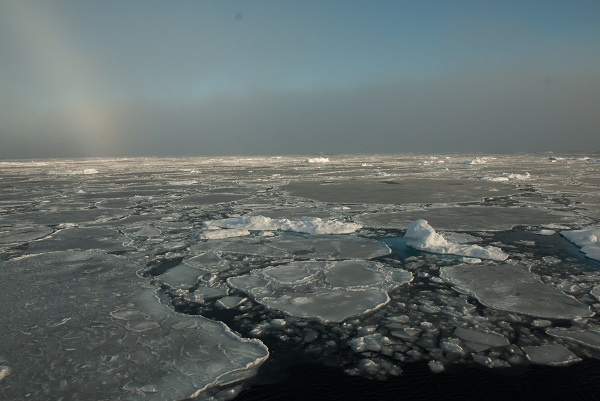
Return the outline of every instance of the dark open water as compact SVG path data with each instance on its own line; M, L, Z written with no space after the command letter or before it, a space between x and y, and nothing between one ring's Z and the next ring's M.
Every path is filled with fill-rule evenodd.
M382 381L372 380L361 377L349 376L339 369L326 367L321 364L307 362L279 370L276 366L265 365L252 386L240 394L234 401L274 401L278 400L327 401L344 400L348 401L375 400L379 401L422 400L477 400L481 401L552 400L579 401L600 400L600 360L587 359L579 363L564 367L529 366L521 370L509 369L491 369L473 366L457 366L439 374L431 373L425 362L411 364L403 366L404 371L401 376ZM269 384L269 375L280 380Z

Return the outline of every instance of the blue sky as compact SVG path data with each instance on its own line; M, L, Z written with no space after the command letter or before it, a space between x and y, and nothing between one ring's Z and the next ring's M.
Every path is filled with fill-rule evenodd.
M201 1L43 1L9 0L0 3L0 142L0 158L94 156L404 152L583 151L600 149L600 1Z

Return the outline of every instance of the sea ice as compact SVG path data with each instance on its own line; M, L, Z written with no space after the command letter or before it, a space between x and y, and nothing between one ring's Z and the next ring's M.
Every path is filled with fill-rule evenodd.
M277 309L296 317L312 318L326 322L340 322L354 316L360 315L379 308L389 302L388 291L412 280L411 273L398 269L393 269L376 262L357 260L331 262L293 262L289 264L254 270L249 274L228 278L228 284L233 288L251 295L256 301L271 308Z
M377 180L372 179L359 179L334 182L307 181L303 182L295 182L282 186L283 190L289 191L291 195L330 203L347 204L403 204L410 203L419 204L479 201L484 197L494 197L511 195L516 192L514 186L501 183L494 183L479 181L428 178L424 179L407 178L396 180Z
M154 288L135 275L131 263L114 256L92 251L63 251L12 259L5 262L0 270L0 280L5 286L0 295L0 324L2 331L0 354L11 372L2 379L0 398L8 400L40 399L123 399L174 400L218 391L221 387L247 379L268 358L268 351L260 341L244 339L235 334L223 324L197 316L182 315L159 303ZM14 299L22 300L21 308L14 308Z
M582 344L588 347L600 350L600 332L592 330L579 330L571 328L550 328L546 330L546 333L552 336L569 340L573 341L577 343Z
M581 248L581 252L585 253L587 257L600 261L600 226L595 226L593 227L589 227L585 229L568 231L561 231L560 234Z
M455 231L488 231L509 230L516 226L547 226L553 223L582 222L581 217L571 212L557 211L540 208L511 207L501 206L458 206L444 207L435 206L416 210L411 210L395 212L388 212L370 213L356 216L354 220L366 227L387 228L406 228L410 222L419 219L425 219L433 226L440 230Z
M536 317L552 319L574 319L593 315L589 307L560 291L541 282L538 276L530 272L527 267L515 265L458 265L441 268L440 275L443 279L462 291L474 296L483 304L491 308L524 314Z
M480 344L487 345L495 347L508 346L510 344L507 338L500 334L490 332L471 329L461 327L457 327L454 332L455 335L465 341Z
M582 360L565 347L558 344L551 344L553 345L527 346L522 347L526 354L527 359L536 364L555 366L562 366L581 361Z
M237 254L254 255L263 257L309 259L370 259L388 255L391 251L387 245L380 241L361 237L334 235L311 236L289 235L285 234L271 237L248 237L227 239L217 242L202 242L190 247L195 251L231 253Z
M509 173L504 173L499 176L493 177L484 177L480 179L484 181L499 182L506 182L514 180L520 181L518 180L528 180L532 177L531 176L528 172L523 173L525 174Z
M419 250L433 253L458 255L482 259L488 259L500 261L506 260L509 256L500 249L492 246L483 247L476 245L467 245L448 242L443 236L436 232L426 221L421 219L410 223L404 237L407 241L407 245Z
M329 163L331 159L322 157L318 157L316 158L310 158L306 159L306 162L309 163Z
M208 271L196 268L186 264L181 264L169 269L164 273L157 276L162 282L176 288L190 288L196 284L199 276L202 276L208 273Z
M245 233L245 230L258 231L276 231L276 230L306 233L315 235L326 234L347 234L352 233L360 229L360 225L353 223L348 223L332 220L323 220L317 217L303 217L298 220L294 221L287 219L273 219L263 216L244 216L240 217L208 221L204 223L207 230L214 230L220 228L235 229Z

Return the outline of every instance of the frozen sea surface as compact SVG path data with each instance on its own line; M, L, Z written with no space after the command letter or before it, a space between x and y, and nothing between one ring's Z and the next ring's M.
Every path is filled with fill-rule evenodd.
M276 371L293 370L300 362L323 364L357 383L364 383L358 377L392 381L423 367L442 377L473 366L519 372L570 368L600 360L600 268L598 244L600 216L599 157L592 155L371 155L228 158L119 159L0 161L0 328L0 399L62 399L232 399L251 384L255 385L239 397L245 398ZM322 380L321 391L325 396L336 382Z

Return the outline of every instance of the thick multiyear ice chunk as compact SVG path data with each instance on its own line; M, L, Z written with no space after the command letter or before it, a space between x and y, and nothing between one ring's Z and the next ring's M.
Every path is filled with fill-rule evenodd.
M566 231L561 231L560 234L581 248L581 251L586 254L586 256L592 259L600 260L600 226L596 226L580 230Z
M420 219L410 223L404 237L407 241L407 245L420 250L433 253L445 254L449 254L502 261L507 259L508 255L503 252L499 248L491 246L483 247L477 245L465 244L458 244L447 241L442 235L438 233L424 220Z
M222 386L248 378L268 356L267 348L259 341L243 339L233 333L224 325L201 317L178 314L160 303L154 293L154 287L146 285L135 275L135 267L117 257L100 253L68 251L13 259L3 264L0 275L4 288L0 293L0 326L2 330L0 354L11 371L1 380L0 399L13 400L36 399L65 399L174 400L218 390ZM20 299L22 307L14 307L15 299Z
M589 307L560 291L541 282L538 276L530 272L526 266L504 265L493 266L465 264L441 268L440 276L458 289L474 296L483 304L492 308L539 317L553 319L572 319L593 315Z
M269 307L280 310L292 316L312 318L328 322L338 322L376 309L389 302L388 291L412 280L411 273L398 269L393 269L379 263L359 260L348 260L335 262L294 262L289 264L254 270L249 274L231 278L227 281L231 287L249 294L258 302Z

